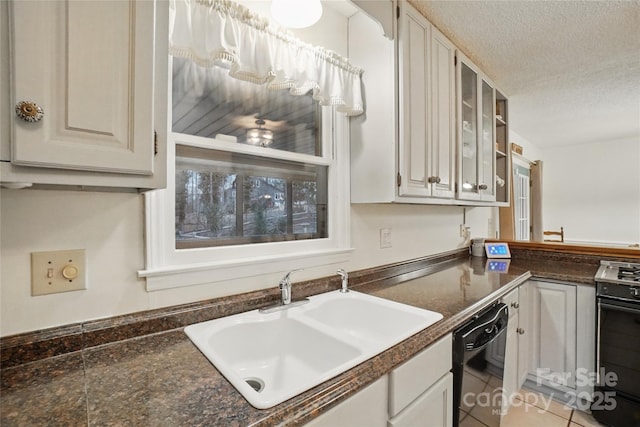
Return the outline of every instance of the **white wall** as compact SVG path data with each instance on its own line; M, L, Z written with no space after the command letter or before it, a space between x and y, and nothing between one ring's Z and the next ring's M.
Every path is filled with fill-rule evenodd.
M39 190L13 190L1 189L0 194L0 335L5 336L17 333L216 297L276 286L281 274L267 275L248 279L154 292L146 292L143 280L137 278L137 271L144 267L143 196L131 194ZM459 226L463 217L463 208L457 207L402 205L353 205L351 212L352 244L355 249L351 262L343 267L350 271L423 256L461 247L467 245L459 235ZM30 252L86 248L88 268L88 290L32 297L30 291ZM491 208L466 208L466 218L474 237L486 236ZM334 274L336 265L294 273L294 282ZM392 248L379 249L379 228L392 228Z
M566 241L572 242L623 245L623 246L640 243L640 140L627 140L625 141L611 141L574 146L558 147L544 150L543 207L543 225L546 230L564 228Z

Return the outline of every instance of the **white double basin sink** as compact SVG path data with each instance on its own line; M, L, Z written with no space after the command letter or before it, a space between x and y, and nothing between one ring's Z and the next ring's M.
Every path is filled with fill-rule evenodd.
M344 293L335 291L310 297L308 303L269 313L263 313L256 310L188 326L184 331L199 349L240 393L244 396L251 405L259 409L270 408L339 374L380 353L438 321L443 317L440 313L429 311L354 291Z

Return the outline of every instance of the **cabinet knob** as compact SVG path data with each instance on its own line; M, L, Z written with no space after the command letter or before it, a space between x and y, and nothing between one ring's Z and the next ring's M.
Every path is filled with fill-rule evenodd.
M526 331L522 328L517 328L516 332L521 335L523 335L525 332Z
M441 178L440 177L432 176L428 178L428 183L439 183L441 182Z
M30 101L20 101L15 107L16 115L21 119L28 122L33 123L40 121L44 117L44 112L42 108L34 102Z
M519 307L519 303L517 302L513 302L511 303L511 307L514 307L512 308L518 309Z
M487 190L488 188L489 187L485 184L481 184L477 187L481 190Z

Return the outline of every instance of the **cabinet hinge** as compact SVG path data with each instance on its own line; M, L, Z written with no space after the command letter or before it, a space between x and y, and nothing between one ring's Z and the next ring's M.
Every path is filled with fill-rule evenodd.
M157 155L158 153L158 138L157 131L154 130L154 155Z
M398 6L396 7L396 11L397 19L401 18L400 17L400 7Z
M401 185L401 175L399 172L397 175L397 186L400 187Z

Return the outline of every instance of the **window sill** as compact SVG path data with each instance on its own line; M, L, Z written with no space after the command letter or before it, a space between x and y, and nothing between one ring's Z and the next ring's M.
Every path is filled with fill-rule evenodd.
M189 265L177 265L159 268L142 270L138 272L138 276L146 279L146 291L154 291L184 287L235 279L250 277L296 269L341 263L348 261L353 248L304 252L294 255L278 255L248 258L231 261L204 263Z

